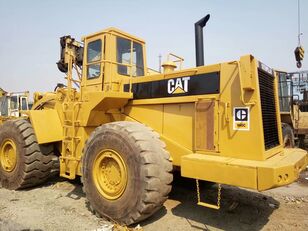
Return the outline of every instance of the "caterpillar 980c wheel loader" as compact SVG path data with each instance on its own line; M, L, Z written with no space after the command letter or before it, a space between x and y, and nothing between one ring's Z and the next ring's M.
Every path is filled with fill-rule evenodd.
M145 44L143 40L117 29L111 28L83 37L81 44L69 36L61 37L61 57L57 67L66 74L67 86L60 86L53 92L43 94L35 93L35 102L31 110L27 111L28 119L13 120L4 123L0 129L0 181L2 186L11 189L19 189L36 185L47 178L52 168L51 156L59 152L60 176L70 179L81 176L83 188L92 210L99 215L110 218L124 224L132 224L149 217L163 205L171 189L173 167L180 170L182 176L199 180L203 180L253 189L260 191L288 184L296 180L300 172L307 164L307 152L300 149L284 149L282 143L277 84L273 70L250 55L243 56L239 60L204 66L202 30L209 18L209 14L195 24L197 67L184 70L174 70L174 65L170 62L164 65L165 73L148 75L145 54ZM211 206L200 201L199 205Z

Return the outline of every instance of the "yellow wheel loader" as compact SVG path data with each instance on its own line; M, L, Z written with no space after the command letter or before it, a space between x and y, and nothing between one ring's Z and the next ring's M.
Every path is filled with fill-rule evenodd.
M59 153L59 168L60 176L71 179L81 176L84 191L92 212L124 224L131 224L144 220L162 207L170 191L173 178L172 169L179 169L183 177L196 179L196 187L200 181L209 181L262 191L294 182L307 164L307 152L300 149L284 149L282 137L276 76L273 70L250 55L242 56L239 60L226 62L205 66L203 58L203 28L209 19L209 15L195 23L196 56L197 67L181 70L175 70L176 65L171 62L164 64L164 73L147 72L145 42L141 39L115 28L110 28L83 37L81 43L69 36L65 36L60 39L61 49L61 57L57 68L66 74L67 86L59 85L55 91L43 94L35 93L33 109L27 111L28 119L6 121L0 128L0 183L2 187L15 190L37 185L45 180L53 169L51 160L55 154ZM199 187L197 187L198 204L213 208L219 208L220 204L210 205L200 201Z
M30 108L31 104L29 104L29 93L28 91L20 92L11 92L9 93L0 88L0 124L9 119L20 117L26 115L21 112Z

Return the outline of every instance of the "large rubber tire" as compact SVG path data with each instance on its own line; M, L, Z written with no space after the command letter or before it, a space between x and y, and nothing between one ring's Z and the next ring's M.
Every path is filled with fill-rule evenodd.
M85 146L82 164L82 175L83 188L89 203L90 209L96 214L116 221L121 224L129 225L145 219L161 208L166 200L171 189L171 184L173 179L172 170L172 165L169 154L165 149L165 144L159 139L159 135L149 128L140 123L120 121L106 124L99 127L91 134ZM117 159L122 159L127 172L127 183L121 195L117 198L110 199L101 193L95 183L95 175L94 170L96 159L105 150L111 150L121 156ZM121 172L121 176L126 175Z
M282 123L282 129L283 137L284 147L287 148L294 148L295 146L294 133L292 128L289 124L285 123Z
M43 183L48 178L50 173L53 168L55 161L55 157L53 154L53 145L38 145L35 134L31 124L28 120L21 119L17 120L13 120L7 121L0 126L0 153L4 144L9 141L9 145L14 146L16 159L15 166L9 171L7 170L2 157L2 163L0 160L0 186L9 189L14 190L31 187Z
M298 135L298 147L302 149L306 149L306 144L305 139L306 141L306 135L305 134L302 134Z

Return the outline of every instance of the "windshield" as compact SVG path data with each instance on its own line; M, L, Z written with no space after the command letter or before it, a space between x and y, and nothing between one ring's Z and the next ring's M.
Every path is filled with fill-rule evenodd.
M88 65L87 70L87 78L90 79L96 78L100 76L101 67L101 63L99 61L101 60L102 56L102 40L98 40L88 43L87 57L87 61Z

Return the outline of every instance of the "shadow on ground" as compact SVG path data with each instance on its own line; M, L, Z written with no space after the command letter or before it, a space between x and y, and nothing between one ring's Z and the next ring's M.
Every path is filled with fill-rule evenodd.
M83 192L82 185L80 177L77 177L73 180L69 180L59 176L52 176L44 185L43 183L43 187L51 187L55 189L58 189L63 190L67 192L64 196L75 200L78 200L84 197L85 197L85 193ZM35 187L31 188L25 190L31 190L37 188Z
M215 210L203 207L197 205L197 201L196 184L195 180L180 177L179 173L175 172L172 191L169 196L169 200L177 203L166 203L164 207L158 211L152 216L141 223L142 227L160 220L163 217L170 215L185 219L191 228L197 230L208 230L215 228L225 230L261 230L269 220L270 215L280 206L279 202L271 197L257 192L223 185L221 199L221 210ZM82 192L82 187L79 177L75 180L71 181L57 177L54 177L47 183L42 186L47 187L58 187L62 189L66 187L66 194L63 196L78 200L86 195ZM201 200L215 204L217 201L217 185L212 185L201 183ZM170 204L174 204L174 207L170 207ZM170 209L171 213L166 214Z
M185 219L191 227L197 230L208 230L212 227L224 230L260 230L269 220L269 218L273 211L279 207L279 202L270 197L257 192L223 185L222 187L221 210L216 210L207 208L197 205L196 182L190 179L180 177L178 173L175 174L172 191L169 196L169 199L180 202L178 205L171 209L172 214ZM205 184L201 184L201 200L215 204L217 201L217 185L209 186ZM164 216L165 212L156 214L147 220L146 223L150 223Z

